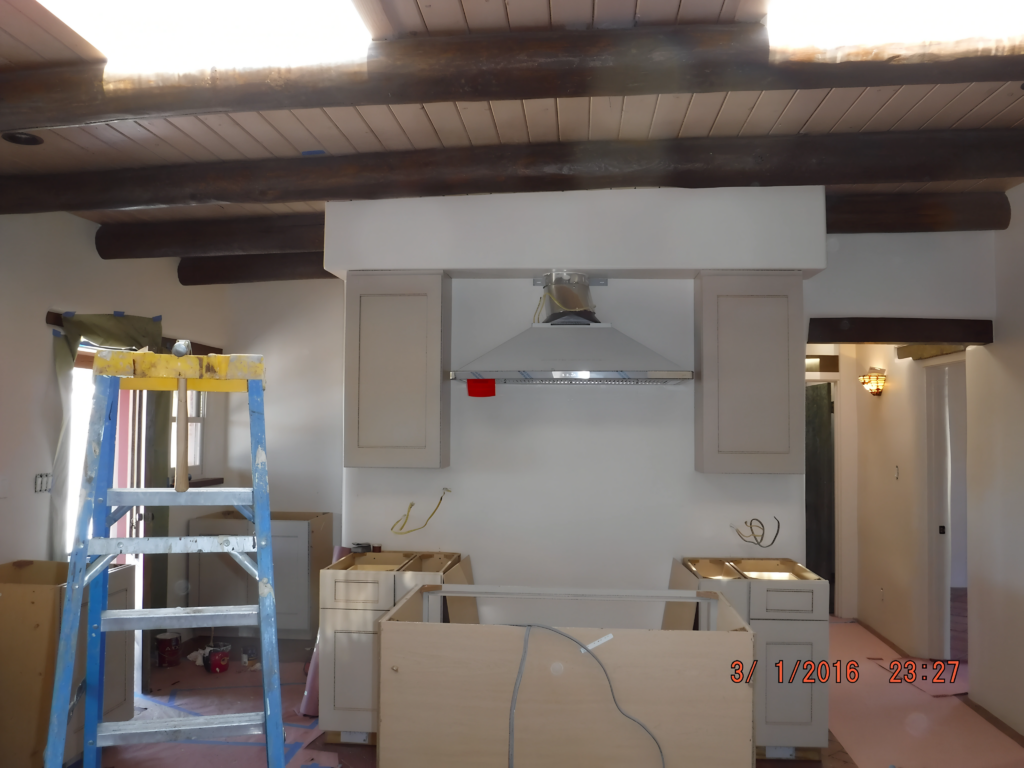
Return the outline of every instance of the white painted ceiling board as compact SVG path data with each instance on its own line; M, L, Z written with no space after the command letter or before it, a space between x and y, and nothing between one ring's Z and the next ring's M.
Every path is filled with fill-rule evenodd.
M984 128L1007 128L1016 126L1024 117L1024 99L1019 99L1008 106L984 125Z
M742 23L752 23L759 22L764 19L768 12L769 0L742 0L736 14L736 21Z
M637 0L594 0L594 28L599 29L627 29L634 27Z
M442 143L422 104L408 104L404 105L394 105L390 108L415 149L426 149L443 148Z
M162 118L136 121L143 127L150 131L159 138L166 142L195 162L209 162L219 160L216 155L166 119Z
M619 132L619 140L639 141L646 140L649 134L658 100L656 93L651 95L630 96L624 97Z
M682 93L684 94L663 94L659 95L649 135L650 140L672 139L677 137L694 94Z
M244 155L195 116L184 116L180 117L170 117L166 120L201 145L217 158L223 160L237 160L244 159Z
M726 0L682 0L677 17L677 23L717 23Z
M865 88L857 99L831 129L831 133L849 133L861 131L870 119L900 91L900 85Z
M74 52L76 56L85 61L99 61L105 58L103 54L90 43L75 32L47 9L34 0L5 0L6 4L22 14ZM5 18L7 13L0 13Z
M739 136L767 136L776 124L795 94L796 90L780 90L776 91L765 91L761 93L746 122L740 130Z
M414 148L412 144L389 107L379 105L358 107L358 111L387 151L399 151L410 150Z
M429 32L433 35L451 35L468 33L468 27L460 0L419 0L420 12Z
M548 0L505 0L506 9L510 28L515 30L522 29L546 29L551 27L551 15Z
M380 0L382 7L394 30L395 35L401 37L428 33L417 0Z
M42 56L4 30L0 28L0 57L12 64L18 65L33 64L40 64L45 60Z
M896 191L899 193L911 193L919 191L927 185L927 182L909 182L901 185Z
M531 143L542 143L555 142L559 141L557 104L555 99L530 99L523 102Z
M425 109L442 144L446 148L471 146L471 141L462 120L455 102L439 102L424 104Z
M506 9L503 0L463 0L462 4L469 30L474 33L485 32L506 31L510 29Z
M489 102L500 140L502 144L522 144L529 143L530 139L523 102L519 100L498 100Z
M473 145L478 146L496 145L501 143L489 102L456 102L457 106L465 128Z
M165 163L170 164L180 164L190 162L190 158L146 129L135 121L129 120L111 122L109 125L138 143L146 147Z
M106 144L80 127L60 128L50 132L65 139L85 152L101 161L105 160L109 161L116 153ZM133 164L130 162L121 162L118 166L123 167Z
M680 7L680 0L637 0L636 11L636 25L663 25L675 23Z
M999 90L1007 84L1000 82L988 82L986 83L972 83L945 106L922 126L924 130L938 130L951 128L965 116Z
M896 123L891 130L898 131L919 130L934 116L970 85L964 82L963 84L945 84L937 85Z
M352 146L360 153L383 151L383 145L357 110L353 107L334 107L325 108L325 112L341 131Z
M258 112L231 113L232 120L275 157L283 158L300 156L300 149L278 130L275 126L265 115ZM223 138L241 151L226 135L221 134Z
M831 90L802 128L800 133L815 134L825 134L831 132L834 127L865 91L865 88L837 88Z
M242 153L247 159L264 159L276 156L226 113L216 113L205 115L198 115L199 119Z
M136 142L126 135L121 133L109 124L83 125L80 130L93 136L126 161L135 166L155 166L164 164L161 158L143 145Z
M293 147L300 153L322 153L327 151L315 137L290 110L269 110L260 113L263 118Z
M744 91L742 92L728 92L721 108L709 133L710 136L727 136L734 137L739 135L760 97L762 92L758 91Z
M718 18L718 23L733 23L737 21L737 15L743 0L725 0Z
M936 87L933 85L913 85L909 86L902 86L895 95L882 106L876 114L872 116L861 130L865 132L883 132L889 130Z
M702 93L694 94L678 135L679 138L692 138L708 136L724 104L727 94L721 91L720 93Z
M800 132L804 125L828 94L831 89L813 89L811 90L799 90L795 93L776 123L770 131L769 135L794 135Z
M382 5L380 0L352 0L352 4L363 21L373 40L385 40L394 36L395 31Z
M293 114L329 154L339 156L356 153L356 149L322 108L311 108L292 110Z
M0 24L4 31L30 49L42 59L51 62L74 62L81 61L81 57L71 48L8 2L0 0Z
M589 139L590 97L557 98L558 134L560 142L585 141Z
M592 27L594 16L594 0L549 0L551 25L554 28L577 29L587 29Z
M623 108L624 97L603 96L601 97L592 97L590 101L590 118L589 139L594 141L615 140L619 139L619 132Z
M954 127L960 129L974 129L982 127L1005 109L1014 103L1024 98L1024 93L1022 89L1023 81L1013 81L1002 85L999 89L957 122Z

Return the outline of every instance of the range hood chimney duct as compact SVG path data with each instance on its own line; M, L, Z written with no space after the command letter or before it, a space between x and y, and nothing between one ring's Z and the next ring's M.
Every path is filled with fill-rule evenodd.
M600 323L595 313L596 307L591 298L588 275L578 272L554 271L543 276L543 294L537 314L544 318L539 322L556 325L587 325Z

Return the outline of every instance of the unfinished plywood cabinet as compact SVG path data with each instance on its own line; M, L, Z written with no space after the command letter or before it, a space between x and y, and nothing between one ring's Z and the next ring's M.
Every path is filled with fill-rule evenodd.
M696 420L696 470L711 473L804 473L804 359L805 339L802 299L802 274L788 272L768 274L739 274L701 273L695 282Z
M394 467L441 468L449 465L450 383L446 375L450 367L451 281L445 273L376 272L372 273L353 271L346 276L345 380L344 403L344 467Z

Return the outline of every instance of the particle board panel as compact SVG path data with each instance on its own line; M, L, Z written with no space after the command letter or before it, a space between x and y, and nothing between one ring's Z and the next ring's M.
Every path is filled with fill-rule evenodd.
M663 94L659 95L648 138L652 140L677 138L694 94Z
M420 768L494 768L508 763L509 704L524 648L524 629L519 627L387 621L379 622L381 671L378 757L381 768L416 765ZM615 630L612 638L594 652L606 667L620 707L651 729L661 745L668 768L693 765L749 768L752 760L752 686L732 684L723 672L737 658L748 667L753 658L752 635L749 631L717 632ZM650 736L615 710L601 667L569 639L541 629L532 630L517 704L514 743L517 761L538 768L584 765L596 767L659 764L658 751ZM609 633L605 628L563 628L565 633L588 644Z
M628 96L623 99L622 114L619 130L619 140L635 141L646 140L649 134L658 100L657 94L637 96Z
M471 140L460 115L457 105L453 102L437 102L423 105L427 113L439 139L445 148L460 147L466 147L471 146Z
M678 13L676 21L681 24L692 23L717 23L725 4L725 0L682 0Z
M776 123L770 131L768 135L795 135L799 133L818 107L826 97L831 89L812 89L810 90L798 90L790 100Z
M104 55L90 43L69 27L50 11L34 0L3 0L8 6L18 11L75 53L77 57L84 61L100 61L105 59ZM0 13L6 19L6 13Z
M321 107L307 109L291 110L295 117L315 137L318 142L329 154L337 156L352 154L356 152L355 148Z
M877 112L887 104L900 90L900 86L884 86L864 89L856 100L831 128L831 133L846 133L859 132Z
M313 135L290 110L269 110L260 113L264 120L300 154L308 152L320 153L326 151Z
M383 145L357 110L353 107L339 107L335 108L325 108L325 112L342 132L351 145L360 153L383 151Z
M585 141L589 138L590 102L590 97L557 98L558 136L560 142L575 141Z
M707 137L715 123L726 99L727 94L723 92L717 93L702 93L694 94L687 111L678 135L679 138L686 138Z
M981 128L1005 109L1020 100L1024 98L1024 92L1022 88L1024 81L1013 81L1002 85L999 89L960 119L953 127L961 129Z
M951 128L963 118L995 93L1005 87L1008 83L994 82L983 82L981 83L972 83L922 126L926 130L938 130Z
M401 37L427 34L427 29L419 6L416 0L380 0L384 12L391 23L396 36Z
M865 132L883 132L889 130L934 89L935 85L912 85L910 86L902 86L868 121L861 130Z
M550 8L550 20L552 28L561 29L575 29L579 30L592 28L594 19L594 0L549 0Z
M839 121L858 100L862 96L866 89L862 88L835 88L830 91L802 128L800 133L815 134L823 134L831 132Z
M635 23L637 0L594 0L594 28L599 29L625 29L632 28Z
M497 145L501 143L489 102L456 102L463 124L473 146Z
M393 151L411 150L414 148L395 116L388 106L365 106L357 108L363 118L383 145L386 150Z
M145 128L195 162L211 162L219 159L216 155L175 125L163 118L147 120L138 120L138 124Z
M276 156L226 113L199 115L199 119L223 138L230 143L248 159L266 159Z
M619 138L620 126L622 116L624 97L604 96L590 98L590 120L589 139L594 141L609 140L615 140Z
M697 604L681 602L666 602L664 610L661 630L692 630L696 614ZM696 576L677 559L672 559L668 588L680 590L699 590L699 581Z
M636 22L637 26L650 25L662 25L673 24L678 15L680 7L680 0L637 0L636 11Z
M183 116L179 117L170 117L166 120L201 145L218 159L223 160L236 160L245 159L243 154L195 116Z
M465 15L460 0L418 0L421 15L429 33L433 35L447 35L466 34L469 30Z
M529 99L523 101L529 133L530 143L538 143L556 142L559 140L557 107L555 99Z
M504 144L522 144L529 143L530 138L524 106L522 100L498 100L490 102L491 110L499 136L500 142Z
M745 92L729 92L726 96L725 100L710 131L709 136L738 136L745 125L762 94L759 90Z
M449 621L454 624L479 624L479 618L477 601L476 597L451 597L445 598L448 607ZM451 585L469 585L474 584L474 579L470 557L466 556L444 574L444 583Z
M507 14L503 0L463 0L463 8L468 27L471 33L508 31L510 28Z
M548 0L505 0L506 9L510 28L514 30L543 29L551 28L551 14Z
M403 105L392 105L391 110L415 149L435 149L443 146L425 109L422 104L407 104Z
M777 123L796 93L796 90L779 90L775 91L764 91L760 95L746 122L740 130L739 136L767 136Z
M898 121L890 130L899 131L917 130L921 128L933 117L969 86L965 84L945 84L936 86Z

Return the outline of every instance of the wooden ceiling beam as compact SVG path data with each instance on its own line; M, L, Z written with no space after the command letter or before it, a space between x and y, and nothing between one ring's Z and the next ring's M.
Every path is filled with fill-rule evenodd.
M201 259L223 256L242 257L282 254L285 261L291 255L323 251L325 216L321 214L209 220L191 220L149 223L103 224L96 232L95 245L100 258L111 260L174 257L189 259L197 269ZM856 233L942 232L1007 229L1010 221L1010 204L1004 192L984 193L849 195L826 195L826 231L831 234Z
M177 273L180 284L187 286L320 279L337 279L337 276L325 270L323 266L323 250L309 253L265 254L253 254L241 256L209 256L201 258L182 258L179 262Z
M224 112L393 104L691 92L747 91L1006 81L1019 80L1024 69L1024 56L980 56L925 63L862 61L831 64L796 62L770 63L767 30L760 24L716 24L637 28L630 30L561 31L413 38L372 43L365 65L218 72L213 76L181 76L170 84L104 89L102 64L20 69L0 74L0 131L62 127L119 120Z
M822 185L946 181L1024 176L1024 132L1007 129L689 139L643 142L587 142L532 145L508 145L323 157L211 163L64 174L0 177L0 214L144 208L201 204L283 203L316 200L375 199L481 193L495 193L662 186L692 188Z
M974 319L859 317L843 318L809 318L808 344L828 344L843 343L900 345L905 344L983 345L993 343L993 322L989 320Z

